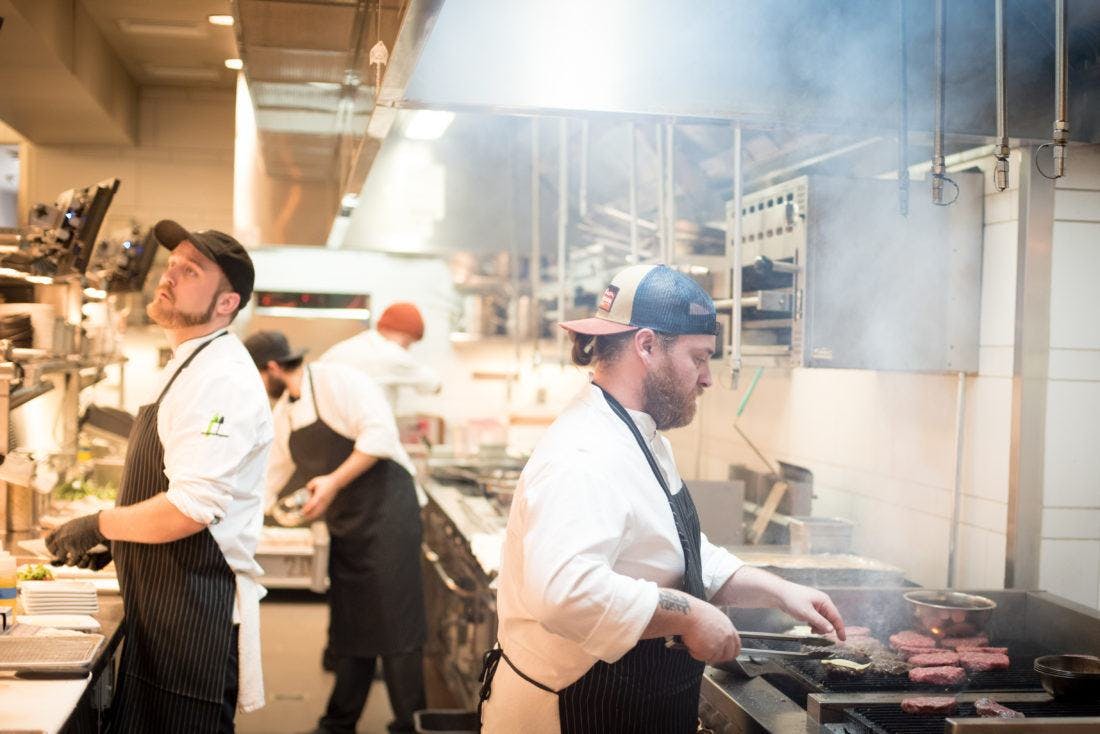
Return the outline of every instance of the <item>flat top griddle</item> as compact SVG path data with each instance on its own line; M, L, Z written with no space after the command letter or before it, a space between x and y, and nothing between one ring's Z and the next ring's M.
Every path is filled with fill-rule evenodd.
M874 704L847 709L845 716L845 728L853 734L944 734L947 716L937 715L909 714L903 712L898 704ZM1100 702L1061 703L1056 701L1042 702L1012 702L1009 696L1002 697L990 696L1000 703L1024 714L1029 718L1044 717L1054 718L1100 716ZM950 715L951 719L978 717L972 703L960 703L956 714Z
M1024 642L1008 643L1010 665L1007 670L969 673L964 684L949 687L912 683L906 675L888 675L870 671L859 679L843 680L827 677L821 664L816 661L784 661L779 664L815 692L838 693L877 693L887 691L910 691L922 693L942 692L949 693L963 690L1014 691L1042 691L1040 677L1033 669L1034 658L1050 652L1033 644Z

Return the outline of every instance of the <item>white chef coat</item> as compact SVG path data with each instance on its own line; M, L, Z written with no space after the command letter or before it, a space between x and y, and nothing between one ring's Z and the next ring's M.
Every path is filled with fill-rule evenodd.
M545 433L522 472L509 516L498 591L499 640L506 654L524 674L557 691L578 680L598 659L613 664L637 644L657 608L659 587L680 587L684 571L683 552L667 499L628 427L612 412L599 388L588 384ZM731 554L701 536L702 577L708 599L744 564ZM652 417L639 411L628 411L653 451L674 494L683 485L667 439L657 432ZM530 684L522 691L535 697L551 695ZM486 706L510 705L504 696Z
M400 345L387 339L374 330L366 330L332 346L319 359L323 362L337 362L349 365L363 371L379 385L386 395L392 409L396 410L400 389L404 387L412 388L421 393L433 393L440 389L440 377L434 371L418 362Z
M309 364L304 371L299 399L291 401L287 392L277 401L273 409L275 436L267 472L265 507L270 507L293 474L295 466L288 447L291 432L314 423L319 416L332 430L355 442L355 449L367 455L393 460L415 476L415 469L399 438L392 411L381 389L367 376L350 366L331 362ZM312 401L315 392L317 405Z
M268 454L274 435L267 394L252 359L238 338L231 334L213 339L220 331L181 343L162 372L157 395L178 368L203 343L215 339L177 377L160 404L157 419L158 436L164 449L165 474L170 482L165 497L183 514L208 528L237 579L233 622L240 622L240 709L248 712L263 705L262 676L259 657L259 600L266 592L256 579L264 574L254 557L263 520L263 483Z

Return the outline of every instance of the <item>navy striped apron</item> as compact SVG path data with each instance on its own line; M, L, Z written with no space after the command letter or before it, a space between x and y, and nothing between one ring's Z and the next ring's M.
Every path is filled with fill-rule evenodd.
M232 638L232 614L236 579L208 528L170 543L154 544L114 541L112 545L125 611L125 640L120 665L118 691L112 703L111 732L203 733L224 730L222 715ZM119 506L134 505L168 490L169 483L164 467L164 449L156 429L159 405L178 376L222 332L199 346L171 377L156 402L141 407L131 431L117 502Z
M329 578L330 642L334 655L366 658L407 653L420 648L428 636L420 565L421 521L414 481L408 471L394 460L379 458L374 465L336 494L324 517L330 533ZM331 473L343 463L355 448L355 441L335 431L321 418L312 374L310 370L310 388L317 421L291 432L288 443L295 471L279 495L293 492L315 477Z
M487 653L481 695L482 701L488 698L497 660L500 656L524 679L538 687L558 695L561 734L678 734L696 731L701 681L705 663L695 660L683 649L670 649L662 638L642 640L616 663L596 662L580 679L560 691L554 691L523 674L498 649ZM601 388L610 407L632 433L668 501L685 559L683 590L696 598L705 599L705 589L702 578L700 526L696 509L685 484L673 495L655 457L626 409L612 396Z

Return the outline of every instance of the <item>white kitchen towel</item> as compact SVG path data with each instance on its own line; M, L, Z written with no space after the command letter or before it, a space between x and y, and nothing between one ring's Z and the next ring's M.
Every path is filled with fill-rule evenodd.
M238 667L239 683L238 710L244 714L262 708L265 704L265 694L263 680L260 626L259 601L266 593L266 589L251 577L245 574L236 574L236 603L240 616L240 625L238 639Z

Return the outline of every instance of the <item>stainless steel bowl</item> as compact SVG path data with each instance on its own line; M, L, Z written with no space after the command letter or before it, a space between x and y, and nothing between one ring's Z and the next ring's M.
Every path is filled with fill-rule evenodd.
M1052 655L1036 658L1034 668L1040 677L1043 687L1052 697L1060 699L1095 699L1100 697L1100 657L1068 654L1066 655Z
M938 639L946 637L967 637L975 635L983 631L997 606L994 601L985 597L950 590L918 590L905 593L904 597L912 610L917 629Z

